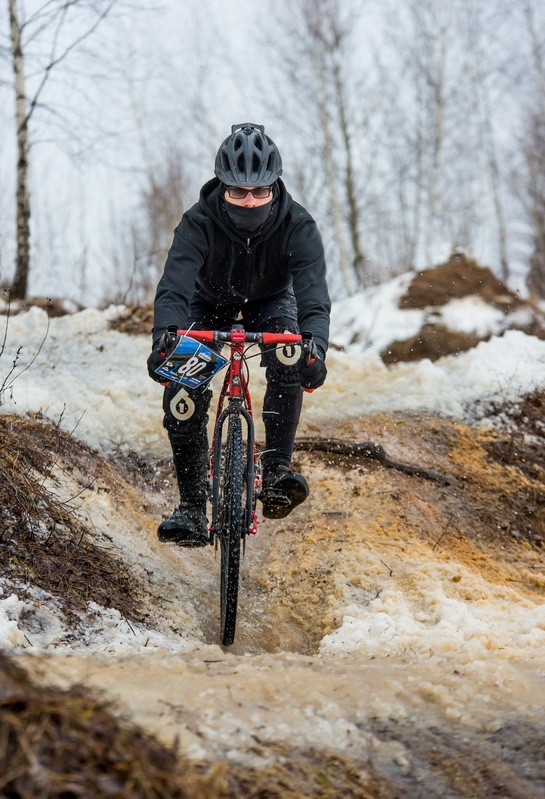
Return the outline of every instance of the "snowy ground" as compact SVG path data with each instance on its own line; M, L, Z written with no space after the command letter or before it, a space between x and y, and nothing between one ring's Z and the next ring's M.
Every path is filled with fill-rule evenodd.
M111 329L110 324L123 310L112 306L105 311L92 309L50 320L49 327L45 311L37 308L10 318L6 349L0 360L0 386L6 381L1 408L4 412L40 411L54 422L62 418L62 426L87 443L105 452L118 447L157 456L168 452L161 424L161 388L148 379L145 366L150 340L144 336L128 336ZM471 351L432 362L428 360L385 366L377 354L389 341L410 336L421 327L422 311L400 311L395 304L406 279L405 275L371 294L371 301L361 294L334 307L331 343L341 345L369 326L366 348L360 343L343 352L331 349L328 355L329 376L325 387L305 398L303 423L320 425L328 421L383 411L428 410L462 418L471 416L474 403L492 401L509 402L545 384L545 342L515 330L481 343ZM476 297L452 302L443 310L455 328L471 332L494 332L499 312ZM252 383L258 408L264 380L261 371L255 368ZM9 374L19 346L20 351L14 371Z
M130 624L117 611L90 604L77 629L67 627L56 600L26 585L30 594L21 599L16 586L1 583L0 637L6 649L53 655L46 672L60 681L80 678L107 689L167 741L180 733L185 751L197 757L211 752L243 760L249 729L260 729L260 738L331 747L354 756L371 747L386 761L404 762L408 754L396 744L380 745L363 724L369 717L405 719L432 712L428 719L464 722L472 729L497 730L508 718L531 724L543 716L542 665L545 654L545 607L538 594L519 589L512 571L489 570L484 556L439 551L413 536L408 522L388 532L388 514L374 527L369 515L379 497L395 493L391 483L373 473L361 477L367 497L359 498L360 484L308 459L308 469L320 495L320 506L298 511L288 525L266 525L248 555L244 575L253 606L243 606L239 643L228 654L215 644L216 612L208 608L218 586L210 552L185 553L160 546L155 538L156 519L143 511L136 493L125 506L117 493L90 492L81 499L80 512L91 519L97 542L105 535L130 568L145 576L157 601L147 625ZM332 342L346 350L330 349L327 385L306 398L301 433L325 435L348 424L353 436L376 439L363 419L396 411L429 412L466 422L478 419L477 406L492 402L506 404L545 386L545 341L511 330L460 355L386 367L376 354L390 341L412 335L421 327L423 311L398 311L396 301L405 284L405 276L365 297L356 297L334 308ZM169 454L161 422L161 388L146 377L149 338L116 333L109 324L123 309L112 307L104 311L88 309L48 321L44 311L33 308L10 319L0 364L1 412L22 414L38 410L102 453L129 452L157 458ZM308 592L297 599L308 570L326 568L319 542L327 539L327 552L339 553L315 600L328 621L315 651L298 643L305 640L304 624L293 625L285 602L306 604ZM476 298L452 302L440 312L452 328L482 333L499 329L499 313ZM246 682L246 701L237 711L235 682L235 672ZM264 377L254 368L251 384L258 411ZM276 596L280 610L271 627L267 602ZM63 489L69 497L78 487L65 476ZM157 515L167 507L168 498L157 498ZM536 580L541 579L542 558L536 554ZM281 629L288 652L273 638ZM163 688L168 682L171 699L166 703ZM346 496L353 496L345 520ZM265 563L268 576L256 579ZM287 564L291 583L283 585ZM349 345L357 331L361 343Z

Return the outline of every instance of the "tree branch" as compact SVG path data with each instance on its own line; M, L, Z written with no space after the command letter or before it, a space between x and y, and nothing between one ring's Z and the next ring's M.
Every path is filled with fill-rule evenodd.
M306 439L300 438L295 443L295 450L313 452L322 452L358 458L367 458L376 460L386 467L400 471L406 474L419 477L445 485L449 484L448 478L436 471L423 467L402 463L391 459L381 445L371 442L362 442L333 439L310 438Z
M94 33L116 4L118 0L111 0L107 6L99 15L97 19L91 27L77 38L65 49L63 53L55 57L54 54L57 44L58 38L62 29L66 15L70 6L77 4L78 0L69 0L62 9L62 17L58 24L54 37L51 53L51 59L48 65L44 68L42 79L32 99L29 103L26 120L26 124L31 119L32 114L38 103L39 98L48 80L52 70L66 59L71 52L90 36Z

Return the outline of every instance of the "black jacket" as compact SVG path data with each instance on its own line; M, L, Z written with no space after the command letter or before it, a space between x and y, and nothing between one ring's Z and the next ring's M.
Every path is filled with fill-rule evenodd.
M215 177L203 186L198 202L188 210L175 230L174 238L155 297L153 339L157 340L168 325L175 324L180 328L187 327L190 317L190 305L195 292L200 299L217 306L229 305L270 298L292 285L298 308L298 321L301 331L312 333L316 342L325 352L328 344L330 301L326 281L326 268L322 240L315 222L306 210L292 199L280 179L270 219L251 238L244 238L244 233L232 224L223 208L222 186Z

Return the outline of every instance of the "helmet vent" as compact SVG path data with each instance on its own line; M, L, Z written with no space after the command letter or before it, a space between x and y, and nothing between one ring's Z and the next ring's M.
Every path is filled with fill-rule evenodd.
M232 126L231 135L223 142L218 151L215 164L215 173L217 178L227 185L251 186L263 186L272 185L282 173L282 162L277 148L273 141L265 134L263 126L246 123L239 126Z

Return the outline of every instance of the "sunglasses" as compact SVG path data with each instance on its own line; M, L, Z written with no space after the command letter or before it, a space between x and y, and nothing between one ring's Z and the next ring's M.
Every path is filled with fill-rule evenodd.
M246 198L249 193L256 199L266 199L271 196L272 186L262 186L251 189L246 189L235 186L227 186L226 189L227 193L231 199L242 200Z

